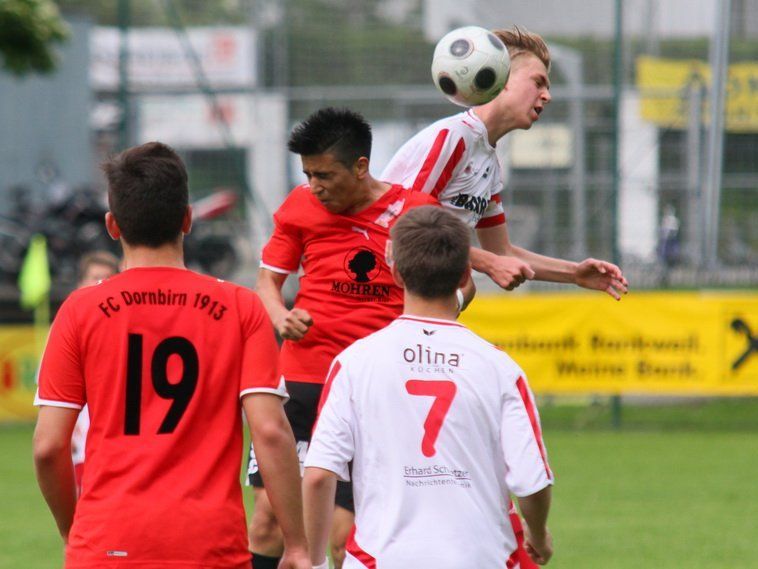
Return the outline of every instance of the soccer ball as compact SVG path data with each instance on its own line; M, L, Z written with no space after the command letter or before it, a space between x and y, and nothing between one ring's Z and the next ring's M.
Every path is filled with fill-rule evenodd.
M453 30L440 39L435 48L431 69L434 83L447 99L456 104L467 107L484 104L495 98L506 84L510 69L510 60L507 49L501 40L489 30L475 26L467 26Z

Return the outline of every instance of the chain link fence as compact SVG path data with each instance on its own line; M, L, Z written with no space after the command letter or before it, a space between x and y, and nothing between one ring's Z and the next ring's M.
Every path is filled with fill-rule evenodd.
M612 2L544 1L540 15L515 4L481 0L230 0L212 4L190 0L110 1L91 5L83 0L60 1L64 14L86 14L95 26L161 30L179 57L190 60L185 34L194 27L233 27L250 33L249 81L230 86L199 75L182 88L131 83L123 92L117 83L93 88L93 161L119 148L121 129L128 126L133 144L152 134L150 121L165 111L141 112L148 107L221 117L208 128L229 129L210 145L184 144L192 135L181 130L181 116L174 143L188 162L195 197L201 197L218 187L234 187L242 197L237 219L228 223L244 253L239 278L250 283L270 214L291 186L302 181L297 161L283 150L290 127L323 105L347 106L364 113L374 127L376 140L371 170L377 175L397 148L414 133L436 119L457 112L432 86L429 69L434 43L444 30L464 23L506 28L516 23L545 36L554 58L551 74L553 101L532 130L511 133L498 145L505 172L503 195L512 241L537 252L576 260L590 256L621 262L635 288L752 286L758 277L758 0L731 0L728 4L723 138L711 134L713 69L719 2L699 0L677 14L669 13L681 0L625 2L618 35ZM714 189L714 140L721 140L721 169ZM247 105L233 101L267 101L256 111L236 112ZM621 49L619 80L614 83L615 49ZM130 110L124 121L119 108L125 100ZM253 134L234 135L242 125ZM256 131L263 132L252 151ZM277 148L284 157L268 157ZM155 97L162 97L162 107L154 106ZM195 95L199 106L186 104Z

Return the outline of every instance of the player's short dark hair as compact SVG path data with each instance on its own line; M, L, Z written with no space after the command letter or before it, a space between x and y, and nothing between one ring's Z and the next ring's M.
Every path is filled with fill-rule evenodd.
M315 112L293 129L288 142L288 147L291 152L303 156L310 156L328 153L332 154L335 159L347 167L351 167L360 157L370 158L372 143L371 127L361 114L346 108L339 109L332 107L326 107Z
M119 226L124 240L131 245L155 248L174 241L179 237L188 201L188 176L182 160L172 148L159 142L151 142L125 150L104 162L102 168L107 178L109 207Z
M391 230L392 247L394 262L405 284L407 290L424 298L440 298L454 294L468 266L470 242L470 233L468 227L454 215L440 207L432 206L423 206L410 210L399 219Z
M513 59L521 55L529 53L533 54L541 60L549 72L551 61L549 50L543 38L537 34L515 26L511 29L501 29L493 30L493 33L499 37L507 47L510 58Z

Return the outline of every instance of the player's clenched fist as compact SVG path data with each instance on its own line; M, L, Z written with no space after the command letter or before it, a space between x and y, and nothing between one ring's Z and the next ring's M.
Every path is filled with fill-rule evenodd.
M297 341L303 338L312 324L313 320L308 311L300 308L294 308L288 312L279 320L275 324L278 333L284 339Z
M544 533L537 535L530 532L527 527L526 532L527 537L525 541L524 546L531 559L538 565L546 565L553 554L553 548L552 537L549 530L545 529Z
M513 290L527 280L534 279L535 273L529 265L529 264L516 257L499 255L493 263L488 273L495 283L506 290Z
M296 552L289 550L285 550L284 554L278 566L278 569L312 569L313 565L311 564L310 557L307 552L307 550L299 550Z

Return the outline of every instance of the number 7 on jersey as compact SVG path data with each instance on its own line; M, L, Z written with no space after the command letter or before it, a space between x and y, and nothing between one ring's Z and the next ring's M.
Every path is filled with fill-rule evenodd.
M428 380L412 379L407 381L405 385L408 393L415 396L426 396L435 397L424 424L424 434L421 445L422 454L427 457L433 457L436 453L435 445L446 416L449 410L456 393L456 385L450 380Z

